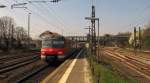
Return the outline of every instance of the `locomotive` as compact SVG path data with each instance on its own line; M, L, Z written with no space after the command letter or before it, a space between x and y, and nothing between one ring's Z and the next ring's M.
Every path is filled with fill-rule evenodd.
M43 39L42 37L42 42L41 55L41 59L47 62L58 61L64 61L68 56L69 58L69 53L71 53L73 44L74 43L70 40L61 35L51 32L48 31L43 34L47 33L46 36L45 34Z

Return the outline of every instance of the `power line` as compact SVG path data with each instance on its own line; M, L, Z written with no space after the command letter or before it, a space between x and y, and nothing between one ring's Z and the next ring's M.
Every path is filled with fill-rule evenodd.
M149 4L145 6L139 14L140 15L136 16L137 17L135 22L134 20L134 22L130 24L125 26L126 27L136 26L142 24L140 23L144 23L140 21L146 17L144 16L142 16L145 12L146 9L150 8L150 4ZM137 25L137 21L139 22ZM139 17L140 17L141 18L139 18ZM137 19L137 18L138 18L138 19Z
M29 9L26 9L31 12L33 12ZM35 25L36 24L32 23L33 24ZM36 14L37 14L37 13L36 12ZM40 26L38 26L38 27L39 27ZM37 32L37 29L36 30ZM38 29L38 31L39 31L39 30ZM36 25L36 26L37 26L37 25Z
M58 26L54 25L53 25L46 19L45 18L42 14L39 14L39 12L34 12L34 14L35 14L39 17L40 17L47 23L49 27L53 26L56 27ZM50 26L49 25L50 23L52 25ZM31 10L27 9L30 11L31 11ZM27 0L27 1L28 1L29 0ZM35 6L35 5L34 4L34 6ZM34 11L32 11L32 12L33 12Z
M59 16L54 10L52 7L50 8L47 3L45 3L48 7L47 8L49 8L49 10L51 10L52 11L52 13L55 13L53 14L60 23L60 24L64 26L64 28L68 28L70 30L70 28L69 27L73 27L70 24L67 23L63 23L66 22L62 19L62 17ZM68 25L67 27L66 25ZM68 26L70 26L68 27Z
M36 25L40 26L40 25L36 23L37 24L32 23L35 27L35 25L38 26ZM19 17L18 17L19 19L18 20L23 21L21 20L20 19L23 19ZM28 9L28 13L30 11L31 13L32 11ZM19 2L15 1L13 1L17 3ZM15 16L14 13L13 14L12 12L13 16ZM12 4L10 1L9 4ZM21 14L23 13L17 12ZM37 30L37 29L36 28L36 30Z
M7 6L11 6L13 2L11 1L4 0L5 2L6 4L7 2ZM16 16L16 14L9 9L7 11L11 13L13 15L11 16ZM22 17L21 19L19 16L17 17L19 21L22 21ZM19 11L18 13L20 13Z
M60 28L50 22L49 22L48 18L47 20L45 16L46 14L45 13L46 12L42 10L41 7L36 6L35 4L33 5L37 7L35 8L39 8L37 9L41 10L43 14L41 14L41 16L39 13L40 18L41 17L46 20L47 23L54 27L59 29ZM44 14L45 14L44 16L43 13ZM43 7L43 9L44 9L44 8Z
M47 9L47 7L44 7L42 3L41 4L40 3L39 4L42 8L45 9L46 11L43 12L46 15L49 15L47 14L48 13L52 15L51 12ZM56 25L53 24L55 26L60 29L62 28L58 27ZM46 11L48 11L46 12Z
M48 7L45 6L48 4L44 3L46 4L42 3L42 5L41 3L42 7L44 7L48 13L54 16L55 16L55 18L58 22L64 26L60 20L59 21L58 16L54 15L57 13L53 14L54 12L55 11L51 12L49 11L53 9L51 7L51 9ZM43 4L44 4L44 5L43 6Z
M56 17L57 19L60 24L66 27L64 23L63 24L57 16ZM45 9L48 8L50 7L48 7L44 8L46 7L41 7ZM48 12L51 14L49 11ZM50 10L51 10L51 9L50 8ZM54 14L54 16L55 16L55 15Z
M52 27L53 25L53 29L55 26L55 28L59 28L58 27L54 25L49 22L49 20L48 20L44 17L45 16L36 12L35 14L42 18L48 25L51 24ZM31 4L32 6L37 9L37 8L41 10L41 8L32 3ZM50 27L51 26L49 26L49 27Z
M64 22L59 15L55 13L55 11L51 8L49 7L47 3L45 3L47 7L45 8L48 8L47 12L48 10L50 14L51 13L54 17L55 15L55 19L60 23L58 24L62 24L60 25L64 27L62 27L63 29L64 31L67 27L67 31L69 28L69 30L71 29L66 26L67 25L69 25L64 23ZM52 12L50 12L51 9Z
M64 27L65 27L60 21L60 19L59 21L58 19L55 15L51 13L49 9L46 9L49 7L45 7L45 4L44 6L42 2L41 5L47 12L48 13L51 15L55 16L57 18L54 18L58 21L57 22L60 22L57 24L61 24L61 27L58 28L61 29L61 32L63 36Z

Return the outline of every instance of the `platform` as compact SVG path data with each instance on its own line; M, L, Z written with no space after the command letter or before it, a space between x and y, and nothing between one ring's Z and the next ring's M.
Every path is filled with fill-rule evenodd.
M90 74L91 72L89 68L89 65L86 59L82 53L84 52L82 50L74 59L70 59L70 62L69 60L64 62L57 70L55 70L53 74L51 74L45 78L42 82L43 83L92 83L92 78Z

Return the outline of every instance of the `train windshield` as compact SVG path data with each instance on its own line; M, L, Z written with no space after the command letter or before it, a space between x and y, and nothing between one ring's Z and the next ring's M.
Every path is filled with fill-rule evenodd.
M64 41L62 40L43 40L42 43L42 47L45 48L63 48L64 46Z

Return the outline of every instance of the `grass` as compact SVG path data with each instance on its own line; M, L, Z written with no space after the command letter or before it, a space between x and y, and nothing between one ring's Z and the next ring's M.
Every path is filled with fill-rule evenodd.
M116 73L115 73L106 67L102 65L95 63L94 64L95 68L94 73L95 73L94 78L95 79L94 82L96 83L96 79L98 79L95 77L99 76L99 78L101 82L102 83L134 83L134 81L132 80L126 79L122 77ZM101 75L98 75L99 73Z
M117 72L113 71L112 71L111 67L107 67L103 64L101 64L97 63L91 56L89 58L88 56L88 61L89 61L92 73L93 78L93 82L96 83L136 83L134 79L130 78L126 78L118 74Z

